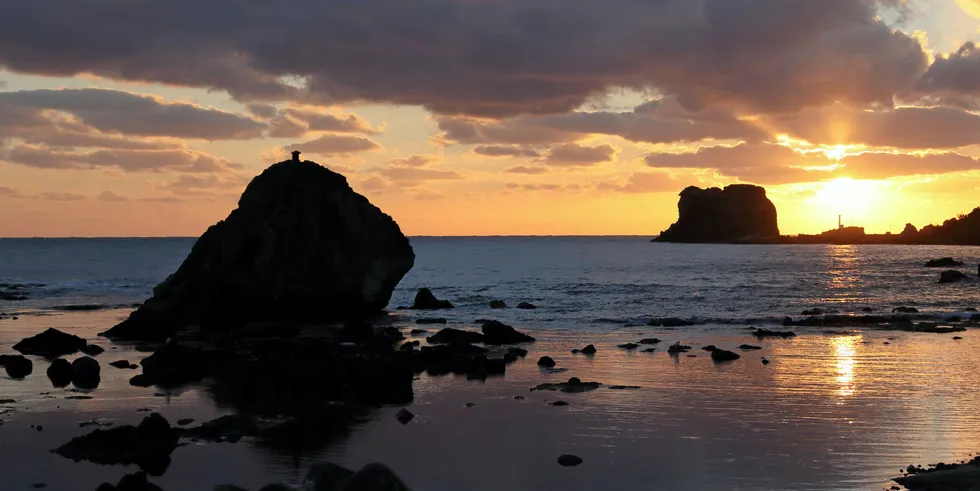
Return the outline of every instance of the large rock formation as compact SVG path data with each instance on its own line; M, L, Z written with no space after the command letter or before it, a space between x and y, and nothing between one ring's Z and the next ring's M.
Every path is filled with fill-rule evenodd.
M313 162L295 159L274 164L252 180L239 200L238 207L224 220L209 228L198 240L179 269L155 288L151 297L125 321L103 334L117 338L164 337L177 327L193 325L233 327L239 323L270 320L322 320L343 319L381 311L387 306L393 289L414 264L414 251L394 220L349 187L345 178Z
M776 208L766 196L765 189L756 185L729 185L724 190L717 188L702 189L691 186L680 192L679 220L655 240L663 242L685 242L689 243L710 242L727 242L745 239L774 238L779 237Z

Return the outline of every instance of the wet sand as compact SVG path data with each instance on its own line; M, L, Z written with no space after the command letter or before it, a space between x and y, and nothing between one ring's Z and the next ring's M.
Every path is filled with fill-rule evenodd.
M980 362L975 355L980 344L971 330L957 335L872 331L851 335L832 335L797 327L798 338L758 340L736 326L699 326L676 329L605 326L601 330L536 328L514 325L537 338L526 358L509 366L505 376L475 383L462 377L421 375L415 383L415 401L407 406L417 417L407 425L400 425L393 416L401 406L381 407L344 437L315 450L269 449L247 439L235 444L195 444L178 447L165 474L150 480L167 490L209 490L217 484L234 483L254 490L271 481L299 482L311 462L330 460L353 469L375 461L387 463L415 490L580 489L659 489L670 490L773 489L816 490L880 489L909 464L959 461L980 450L980 398L973 388L980 384ZM77 423L94 419L121 424L136 424L151 408L174 422L180 418L209 419L231 411L215 405L205 389L189 388L170 393L128 386L128 379L137 372L107 366L118 358L136 362L147 354L97 338L97 333L127 315L123 310L22 317L17 321L0 320L0 353L21 339L51 326L87 338L108 349L97 357L103 368L100 388L84 393L52 388L44 373L47 362L34 357L34 373L21 382L0 376L0 399L15 399L14 403L0 404L0 468L7 490L26 489L41 481L51 490L91 490L104 481L114 482L137 468L109 467L63 459L49 450L91 430ZM607 387L580 394L528 390L541 383L565 381L572 376L609 385L641 386L636 390L612 390ZM653 354L619 349L616 345L653 336L664 340ZM741 360L716 365L700 347L710 344L742 354ZM545 372L534 363L542 354L554 357L565 373ZM585 463L575 468L559 467L555 460L562 454L579 455ZM695 347L690 353L669 357L665 348L675 340ZM593 343L599 351L593 358L569 352ZM762 346L762 351L743 351L736 348L744 343ZM570 403L565 408L548 405L558 399ZM400 328L439 328L404 323Z

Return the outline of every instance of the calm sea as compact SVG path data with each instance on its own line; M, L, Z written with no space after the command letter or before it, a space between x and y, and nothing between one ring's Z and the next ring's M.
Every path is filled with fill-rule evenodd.
M970 330L958 341L947 335L865 330L842 335L797 328L797 339L759 341L747 334L746 326L773 323L810 307L843 312L888 311L899 305L916 306L928 317L942 318L980 305L978 282L937 285L938 271L920 266L928 259L950 256L968 263L961 269L975 279L980 247L874 246L757 246L653 244L641 238L415 238L416 266L398 287L390 305L398 326L414 329L414 313L393 309L410 303L416 289L424 285L459 308L437 313L458 328L474 328L476 318L497 318L537 337L527 358L510 366L505 377L474 383L463 378L422 376L415 382L414 421L403 427L392 418L398 407L383 407L344 437L315 451L289 452L249 442L178 447L166 474L151 479L166 490L206 490L228 482L254 490L275 479L298 483L310 462L326 458L354 468L377 460L391 465L415 490L732 490L831 490L880 489L907 464L958 460L980 451L980 356L980 339ZM196 387L168 393L128 386L129 372L106 366L115 359L137 360L146 354L96 338L96 333L119 321L184 259L193 239L0 239L0 283L16 283L27 300L0 303L0 311L21 317L0 321L0 353L22 338L53 326L91 339L104 346L102 386L88 393L52 388L43 374L48 362L35 358L34 374L22 381L0 377L0 407L0 469L5 489L26 489L41 481L54 491L90 490L136 469L70 462L48 452L69 439L92 430L77 424L90 418L121 425L139 422L144 406L174 420L188 416L202 421L229 412ZM529 387L568 378L642 387L636 391L600 390L582 394L530 392ZM693 358L668 356L663 345L655 353L625 352L615 345L652 336L694 345ZM709 343L732 350L744 342L763 346L733 363L716 365L698 348ZM646 327L645 318L670 316L695 321L696 326L674 329ZM537 304L536 310L489 310L490 299ZM569 371L556 374L539 370L534 360L547 353ZM576 468L559 468L554 459L565 453L580 455L586 463ZM570 350L592 343L600 350L593 358L570 354ZM96 310L64 310L79 305L102 306ZM571 404L565 408L548 405L559 398Z

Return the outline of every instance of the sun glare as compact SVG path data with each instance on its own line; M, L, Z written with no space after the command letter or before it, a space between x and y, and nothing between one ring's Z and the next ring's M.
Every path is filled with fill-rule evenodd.
M882 194L877 181L857 180L849 178L840 178L825 183L817 190L813 202L821 216L826 215L843 215L847 225L865 226L869 220L874 218L873 214L878 205Z
M848 147L844 145L837 145L835 146L827 147L824 151L825 155L829 158L834 160L839 161L845 157L848 149Z

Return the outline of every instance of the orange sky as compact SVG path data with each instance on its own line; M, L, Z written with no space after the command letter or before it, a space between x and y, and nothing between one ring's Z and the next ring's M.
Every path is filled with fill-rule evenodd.
M216 26L196 41L219 50L235 45L250 57L245 66L229 55L201 49L181 51L179 37L170 37L174 47L162 55L134 38L132 52L175 68L158 71L100 44L96 28L51 26L76 37L79 54L62 51L22 53L0 41L0 236L196 236L229 213L250 178L294 149L346 176L352 187L395 218L407 235L655 235L675 221L677 195L685 186L721 186L738 182L763 184L776 205L783 234L813 233L836 227L838 216L871 232L900 232L907 221L921 227L979 207L976 190L980 185L980 71L980 3L975 0L909 0L900 11L871 0L832 0L799 15L800 26L790 29L794 16L719 4L674 1L617 14L577 1L483 4L434 0L432 5L452 5L457 26L424 16L430 37L392 28L405 38L364 37L345 49L315 37L280 58L251 43L232 27ZM530 3L552 14L552 24L500 29ZM337 15L381 26L400 21L368 16L345 4ZM707 41L684 38L684 22L716 30ZM562 19L570 24L597 22L565 40ZM725 36L732 37L711 50L685 58L688 52ZM489 46L474 41L491 32L500 37ZM185 64L194 70L172 79ZM310 19L326 13L310 6Z

